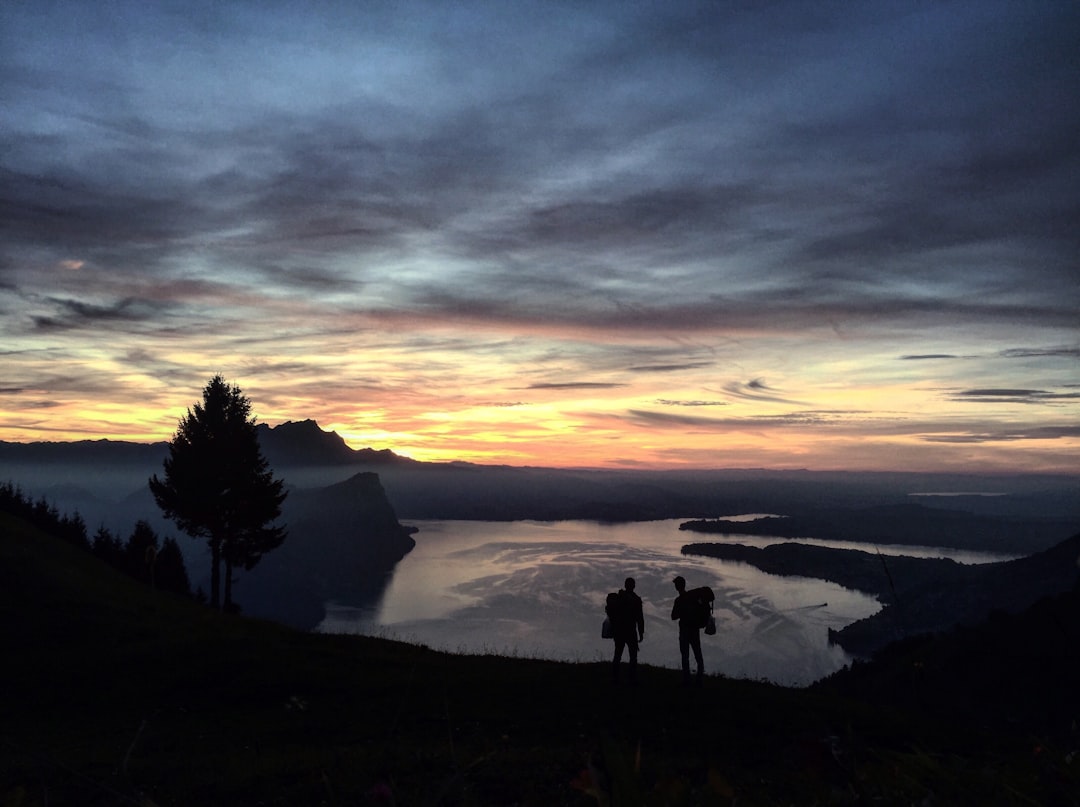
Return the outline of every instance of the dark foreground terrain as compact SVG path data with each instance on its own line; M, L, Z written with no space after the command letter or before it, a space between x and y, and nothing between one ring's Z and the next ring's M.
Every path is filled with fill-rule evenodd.
M605 665L448 655L382 640L311 635L261 621L220 615L193 603L159 594L114 572L89 555L0 513L0 805L355 805L378 804L545 805L1080 804L1078 701L1080 626L1076 592L1041 602L1031 610L949 636L890 646L882 657L805 691L711 677L701 690L680 688L676 671L645 667L638 687L612 690Z

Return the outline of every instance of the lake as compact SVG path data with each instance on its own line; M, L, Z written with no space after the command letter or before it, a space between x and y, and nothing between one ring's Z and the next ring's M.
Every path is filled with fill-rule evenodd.
M827 640L828 628L839 629L880 609L877 599L819 579L771 576L745 564L680 554L683 544L722 539L677 529L686 518L660 521L607 524L585 521L536 522L408 521L417 528L415 548L398 564L380 602L367 608L332 602L318 631L382 636L453 652L492 653L575 662L609 661L614 643L599 637L606 593L621 588L626 576L634 577L645 607L646 633L638 661L671 669L679 666L676 623L670 621L674 575L683 574L690 588L709 585L716 595L714 610L719 632L702 638L706 672L802 687L845 666L852 658ZM1006 560L1004 556L927 547L899 547L805 540L820 545L923 557L950 557L965 564ZM787 539L754 536L724 536L724 540L764 547Z

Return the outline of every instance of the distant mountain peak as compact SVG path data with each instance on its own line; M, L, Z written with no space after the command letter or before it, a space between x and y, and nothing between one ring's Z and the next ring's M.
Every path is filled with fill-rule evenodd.
M348 446L342 437L335 432L323 430L315 420L308 419L301 421L287 421L275 427L260 423L257 427L260 443L266 457L272 466L317 466L334 465L411 463L415 461L395 454L388 449L377 450L369 448L355 450Z

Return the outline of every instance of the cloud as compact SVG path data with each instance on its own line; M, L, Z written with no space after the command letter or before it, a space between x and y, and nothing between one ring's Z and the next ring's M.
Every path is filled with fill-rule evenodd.
M689 362L680 364L652 365L644 365L627 368L630 372L645 373L662 373L677 372L685 370L702 368L712 366L714 362Z
M49 331L81 328L103 323L118 322L138 322L158 319L164 307L161 303L129 297L107 305L99 305L71 299L53 298L46 301L58 311L57 316L33 315L31 319L37 329Z
M721 431L741 431L766 430L778 428L833 426L841 428L850 428L855 425L840 418L834 418L822 413L807 412L784 415L720 418L636 409L630 409L627 414L633 420L653 425L676 427L685 427Z
M747 382L729 382L723 386L724 391L736 398L746 400L797 405L804 405L798 401L778 395L774 389L770 387L760 377Z
M539 382L528 385L525 389L540 390L566 390L583 389L587 390L592 389L609 389L623 387L627 385L620 383L594 382Z
M1027 389L993 388L983 388L965 390L954 393L949 399L956 401L971 401L989 403L1013 403L1030 404L1051 403L1064 400L1080 400L1080 393L1056 393L1043 390Z
M705 400L683 400L657 399L655 403L666 406L697 407L725 406L729 403L725 401Z
M1039 348L1014 348L1001 351L1000 355L1005 358L1020 358L1024 359L1029 358L1050 357L1073 358L1080 358L1080 346L1074 346L1070 347L1062 346L1063 347Z
M1080 153L1075 42L1080 6L985 4L670 4L496 4L464 0L433 15L430 3L348 4L302 12L292 4L206 6L184 11L122 0L101 11L60 0L55 5L15 4L5 16L0 78L7 116L0 130L0 329L7 385L117 413L135 388L155 403L161 379L198 389L206 363L256 379L285 417L363 418L370 411L439 412L443 432L433 437L423 421L397 430L449 445L446 423L478 405L518 406L504 379L514 378L579 413L604 398L652 401L661 412L640 419L699 415L728 401L751 419L682 421L692 428L817 428L874 433L987 434L1071 403L1060 365L1077 358ZM887 400L876 413L829 413L839 376L855 400ZM927 411L993 401L961 428ZM1011 358L1007 384L989 380ZM486 389L497 403L477 403L473 391ZM785 379L780 390L755 375ZM759 413L800 409L774 420Z
M927 442L971 444L1003 442L1070 439L1080 437L1080 426L1072 425L1057 425L1016 429L1004 428L992 431L951 434L941 434L925 435L921 438Z
M1057 346L1059 347L1035 348L1012 348L1003 350L991 355L1002 358L1015 359L1048 358L1080 358L1080 347L1068 346ZM898 358L902 360L973 359L979 357L974 355L962 356L954 354L936 353L916 354L903 355Z

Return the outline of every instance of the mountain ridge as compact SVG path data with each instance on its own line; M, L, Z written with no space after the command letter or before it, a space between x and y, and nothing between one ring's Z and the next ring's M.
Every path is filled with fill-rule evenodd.
M263 451L272 465L288 465L389 464L393 463L416 464L421 462L398 454L389 449L352 448L335 432L322 429L314 419L287 421L275 426L257 422L256 431ZM158 463L167 456L169 441L156 441L148 443L101 438L72 441L47 441L15 442L0 440L0 460L19 462L40 462L47 463L143 461L160 457Z

